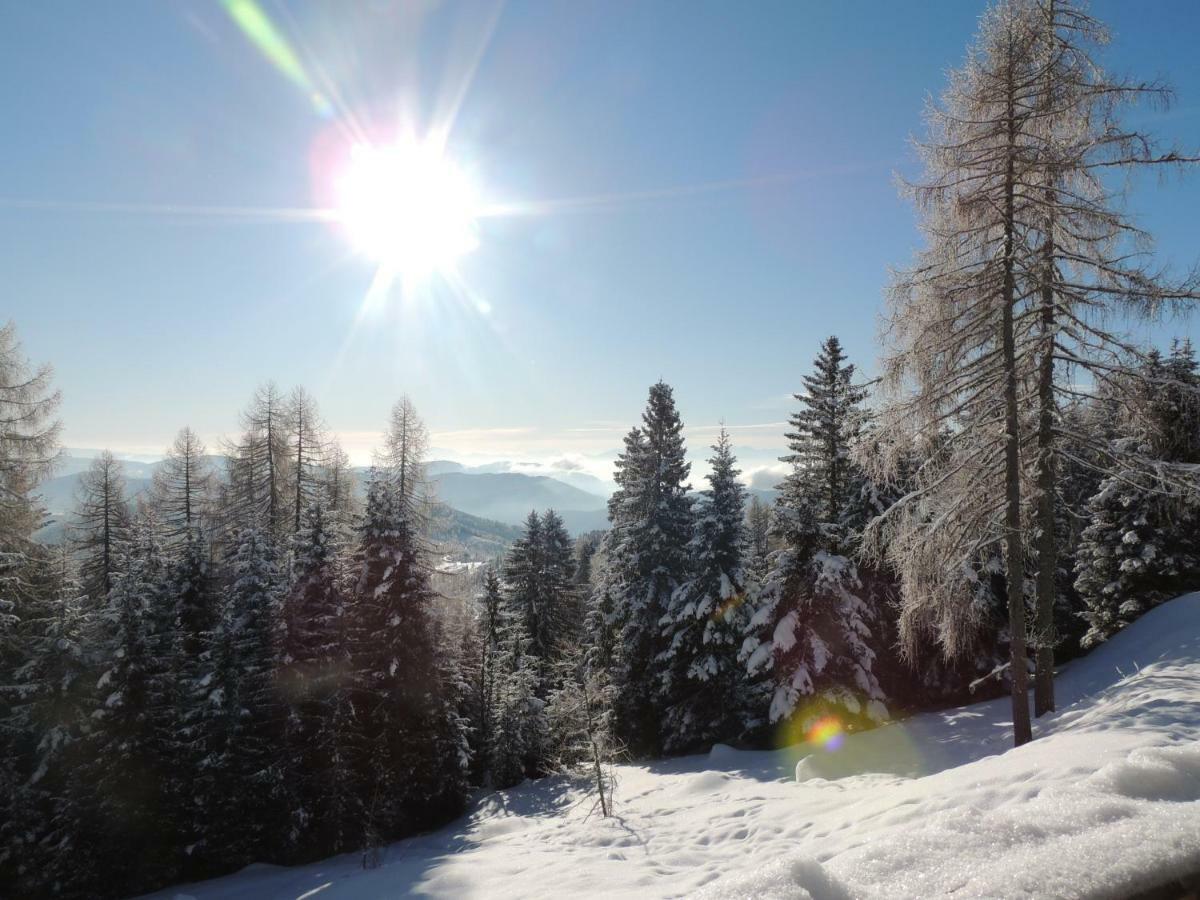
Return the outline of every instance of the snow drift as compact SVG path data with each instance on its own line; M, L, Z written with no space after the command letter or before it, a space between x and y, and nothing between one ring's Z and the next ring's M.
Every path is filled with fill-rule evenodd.
M546 780L482 798L467 817L438 832L392 844L378 869L363 871L355 854L290 869L255 865L233 876L161 892L157 897L233 898L517 897L603 895L607 897L701 896L839 900L856 897L1122 897L1200 874L1200 594L1191 594L1155 609L1086 658L1066 667L1057 683L1060 712L1036 721L1034 743L1012 750L1007 699L921 716L847 738L836 752L801 745L774 752L741 752L718 746L710 754L620 768L615 818L600 819L583 789L560 780Z

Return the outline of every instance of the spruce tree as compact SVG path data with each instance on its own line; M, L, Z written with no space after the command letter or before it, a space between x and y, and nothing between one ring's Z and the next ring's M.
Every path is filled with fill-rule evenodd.
M888 713L875 671L877 614L871 592L850 555L856 551L861 523L854 515L864 480L851 458L860 427L863 392L852 384L853 366L847 363L836 337L823 342L812 376L805 379L806 393L796 395L803 408L791 418L793 430L788 436L791 453L781 459L792 466L777 500L774 527L781 548L772 553L756 610L750 621L743 653L751 677L769 674L773 689L768 715L770 722L800 716L802 725L829 712L841 716L853 727L882 721Z
M466 760L460 752L445 754L445 748L463 746L462 726L450 698L445 696L436 640L432 591L417 536L401 508L394 482L376 471L370 480L357 564L350 639L354 715L357 723L356 775L367 813L368 829L383 837L401 834L439 822L459 810L465 795Z
M336 544L327 524L322 504L310 506L295 544L295 579L282 604L277 685L286 707L283 738L288 753L283 765L289 818L286 828L290 853L301 859L315 858L323 851L338 852L348 849L354 826L356 796L345 763L348 735L342 730L347 721L343 711L348 699L347 648L344 636L345 609Z
M745 568L745 489L737 479L739 472L728 433L722 428L710 460L709 487L696 511L695 531L689 548L691 577L675 591L662 622L667 643L663 656L664 749L672 753L739 737L746 723L745 671L738 658L747 621L746 595L748 578Z
M618 488L609 502L610 529L604 540L605 571L596 588L593 607L605 621L593 621L602 645L611 641L613 680L617 691L616 720L618 735L633 753L654 755L662 752L662 655L665 645L660 624L672 596L688 575L688 549L693 529L691 502L686 481L691 466L686 461L682 426L670 387L661 381L651 387L641 426L631 430L616 464L615 480Z

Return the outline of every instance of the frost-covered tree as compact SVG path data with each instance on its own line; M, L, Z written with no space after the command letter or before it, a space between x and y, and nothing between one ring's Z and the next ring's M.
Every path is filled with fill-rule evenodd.
M1038 659L1036 711L1053 709L1053 613L1057 596L1059 502L1056 471L1069 438L1061 410L1088 380L1102 384L1123 373L1136 350L1104 326L1114 311L1155 312L1162 304L1195 298L1195 282L1170 283L1146 264L1144 237L1122 212L1122 191L1107 174L1117 169L1187 162L1176 151L1159 151L1148 137L1119 123L1120 106L1139 98L1166 99L1160 86L1110 79L1096 62L1095 49L1107 39L1102 28L1076 4L1061 0L1008 0L989 9L965 66L954 73L941 103L930 110L931 138L922 147L927 177L911 190L921 209L929 246L893 286L892 349L885 367L885 433L929 434L950 427L946 452L919 471L916 488L876 530L875 548L886 549L906 587L902 634L907 643L932 630L951 654L968 646L981 621L962 601L970 560L989 555L989 546L1004 545L1016 741L1029 740L1026 711L1025 604L1027 556L1035 561L1037 610L1032 636Z
M166 537L172 547L187 540L188 535L207 524L212 478L204 444L189 427L181 429L154 475L152 493L159 523L163 528Z
M122 466L106 449L92 463L80 479L72 535L78 556L83 590L93 606L101 605L112 587L117 573L117 562L123 555L129 536L130 516L126 495L126 487Z
M292 533L297 535L301 531L303 514L318 497L322 481L322 475L327 445L323 425L316 402L304 388L296 386L289 397L286 411L287 433L290 465L288 469L290 501L291 505Z
M289 443L289 402L274 382L267 382L256 390L248 406L241 415L243 435L225 448L229 461L229 476L225 509L225 524L231 533L244 527L256 527L265 530L278 540L292 531L294 488L290 472L293 448Z
M418 534L423 534L428 523L429 486L425 466L426 455L428 450L428 430L411 399L406 395L400 398L392 408L379 465L394 483L397 504L402 514L412 523Z
M544 700L538 696L543 676L543 668L539 659L527 651L531 643L521 615L515 610L502 615L499 640L495 655L495 695L493 703L492 743L490 750L490 782L497 787L507 787L517 784L525 778L543 775L547 771L549 746Z
M609 501L610 529L604 540L605 569L595 591L593 606L606 621L595 623L601 642L612 642L613 680L619 695L616 710L618 734L634 753L655 754L662 749L661 656L665 646L660 623L673 594L687 578L693 519L687 481L690 465L686 461L682 425L670 387L661 381L651 387L641 426L630 430L617 461L614 479L619 487Z
M24 853L29 838L21 826L29 812L21 810L29 775L37 769L37 740L18 710L24 705L28 690L20 674L40 665L29 637L42 629L37 623L46 621L57 595L51 554L33 540L33 532L43 524L44 514L33 495L37 485L51 470L58 455L59 424L54 418L60 396L52 389L50 367L33 368L21 352L13 324L0 327L0 881L12 884L25 866Z
M663 652L664 749L669 752L694 748L738 737L747 725L745 670L738 658L748 619L747 593L748 577L745 568L745 488L738 480L739 471L727 431L721 429L710 463L709 485L695 513L694 533L690 546L690 577L674 593L662 621L666 646Z
M596 804L604 817L611 816L615 783L613 764L621 752L613 727L613 703L616 696L607 669L589 663L583 649L575 645L556 662L555 686L548 698L545 717L552 744L549 753L549 763L552 770L585 777L596 794Z

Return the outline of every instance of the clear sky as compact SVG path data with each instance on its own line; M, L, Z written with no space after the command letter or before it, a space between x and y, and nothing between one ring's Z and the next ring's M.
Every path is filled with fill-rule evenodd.
M672 382L697 452L724 419L750 459L775 455L794 392L823 337L836 332L866 373L871 372L887 267L906 263L917 241L912 211L894 191L893 172L913 170L907 136L920 131L923 100L961 60L984 4L975 2L541 2L285 2L143 0L5 3L0 16L0 251L5 317L16 321L28 355L56 367L67 445L153 453L186 423L211 441L236 429L236 415L262 380L308 386L353 455L363 459L396 396L408 391L432 427L435 448L465 458L606 454L637 418L652 380ZM370 135L449 128L445 149L489 206L520 211L481 219L476 251L460 259L449 282L439 276L363 307L377 264L354 250L342 231L304 212L328 203L329 160L352 126ZM1170 80L1179 100L1170 113L1138 112L1137 123L1186 146L1200 146L1200 5L1193 0L1097 1L1092 8L1116 33L1106 59L1116 71ZM1200 260L1200 177L1138 182L1130 206L1155 233L1163 259L1185 269ZM1177 322L1157 334L1197 334L1197 325Z

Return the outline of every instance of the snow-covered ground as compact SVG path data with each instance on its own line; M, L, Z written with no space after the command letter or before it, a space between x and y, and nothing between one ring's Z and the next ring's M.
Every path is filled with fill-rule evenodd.
M1006 700L994 701L909 720L847 738L836 751L801 745L777 752L741 752L718 746L711 754L619 769L615 817L606 820L591 812L591 801L562 781L547 780L482 798L469 815L441 831L391 845L380 868L365 872L354 854L294 869L254 866L229 877L161 892L157 897L242 900L263 898L504 897L634 897L679 896L813 898L887 897L1121 897L1200 872L1200 593L1158 607L1090 656L1066 667L1058 681L1059 713L1036 722L1034 743L1013 751Z

